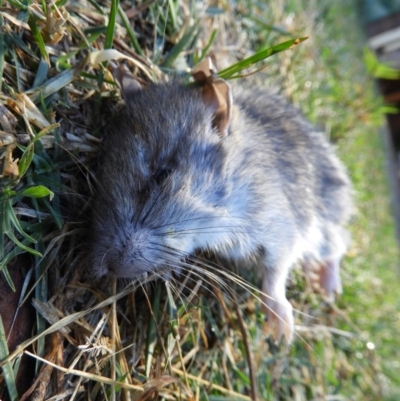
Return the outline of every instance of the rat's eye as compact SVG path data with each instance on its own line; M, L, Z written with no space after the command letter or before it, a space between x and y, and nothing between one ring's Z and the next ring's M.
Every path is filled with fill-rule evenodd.
M168 177L172 171L173 170L169 167L165 167L160 169L155 173L154 173L153 177L157 185L161 185Z

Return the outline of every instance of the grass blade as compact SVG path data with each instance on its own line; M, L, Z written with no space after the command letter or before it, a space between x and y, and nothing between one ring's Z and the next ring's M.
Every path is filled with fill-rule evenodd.
M13 282L10 274L6 265L2 265L2 267L0 267L0 270L3 274L8 285L14 293L15 291L16 293L16 289ZM8 264L14 257L7 261ZM20 252L15 255L17 255L24 252L21 251ZM20 248L15 248L18 249Z
M83 67L82 64L72 68L64 71L53 78L48 80L42 85L26 93L30 96L30 97L33 102L36 103L40 100L40 94L41 92L44 99L62 89L73 81L80 73Z
M11 226L9 216L6 209L6 204L9 203L9 199L6 199L10 196L11 190L8 188L2 191L0 201L0 272L3 272L5 278L8 284L13 291L15 291L15 287L12 280L7 268L7 264L17 255L22 252L19 248L15 248L12 250L5 257L5 237ZM15 256L13 253L15 250Z
M165 59L161 65L163 67L171 67L175 61L181 53L189 44L192 39L195 35L199 27L199 22L197 22L191 27L187 30L187 31L178 42L170 51Z
M14 372L10 362L8 362L2 367L3 373L4 378L9 395L12 401L16 401L19 399L16 385ZM2 321L1 314L0 317L0 360L6 358L9 354L4 326Z
M96 9L99 14L104 15L105 15L104 11L103 10L100 6L97 1L93 0L88 0L91 5Z
M0 15L0 91L1 89L2 81L4 66L4 57L5 49L4 42L3 23L3 17L4 16Z
M46 80L49 69L49 64L42 58L40 61L39 65L35 78L32 88L34 88L40 85Z
M256 63L261 61L278 53L291 48L296 45L306 40L309 37L301 37L303 38L298 38L287 41L269 48L265 50L262 50L247 58L223 70L219 71L218 76L223 79L236 78L235 74L237 74L243 70L250 67Z
M36 240L32 237L27 234L22 228L20 222L17 217L12 206L10 201L7 201L6 209L8 214L8 216L10 219L10 221L19 234L25 238L29 241L36 244Z
M157 342L157 326L159 314L160 305L161 290L162 286L159 280L156 286L155 294L154 292L153 302L151 306L151 318L149 319L148 326L146 342L146 350L145 373L146 377L150 377L151 368L154 354L155 347Z
M196 61L196 65L197 64L203 60L206 56L207 55L209 50L213 44L216 38L218 31L218 29L214 29L210 37L210 39L206 46L203 50L200 56Z
M18 35L14 32L10 32L10 33L5 34L7 39L12 41L16 47L20 49L35 60L39 60L38 56L34 53L34 51L29 48Z
M33 36L41 54L42 58L49 64L50 62L49 58L43 38L37 25L33 14L31 14L29 18L28 23L31 29L32 33Z
M35 298L43 303L47 302L48 298L48 275L46 270L44 267L45 263L44 258L39 259L38 256L35 260L36 265L34 270L35 278L38 282L34 290ZM36 312L36 325L38 333L44 332L46 328L46 323L44 319L37 310ZM45 341L44 336L40 336L37 341L37 354L43 356L44 353ZM40 239L35 245L36 251L41 255L45 253L45 248L42 240ZM37 362L37 367L39 366L39 362Z
M12 231L8 232L6 234L20 249L33 255L41 257L42 256L41 253L32 248L31 248L28 246L19 241L18 239Z
M31 143L35 143L36 142L51 131L56 128L59 127L60 124L59 123L55 123L55 124L48 125L48 126L44 128L32 139Z
M173 0L168 0L168 10L169 18L171 22L173 31L174 32L176 31L178 27L177 20L177 12L176 7Z
M136 34L133 29L128 18L127 17L124 11L120 5L118 5L118 12L121 19L124 25L124 26L127 30L128 35L131 41L133 47L138 54L143 56L144 55L143 50L142 50L136 37Z
M52 216L55 223L59 230L60 229L61 231L63 224L63 220L61 215L59 211L55 210L55 209L50 203L49 199L46 198L43 200L47 208L50 212L51 216Z
M20 178L24 176L30 165L33 159L34 153L34 148L33 144L31 144L27 146L22 155L19 164L19 170Z
M105 50L106 49L112 48L115 26L117 13L118 10L119 0L112 0L111 8L110 11L109 22L107 28L106 36L104 46Z
M8 4L9 3L14 6L18 8L19 9L23 10L27 10L28 8L28 6L24 4L17 0L8 0Z
M17 90L20 92L23 91L23 88L20 71L21 67L17 57L17 55L13 48L11 51L12 58L15 65L15 69L16 81Z
M6 204L8 201L9 194L6 194L6 190L3 190L0 197L0 261L2 261L4 257L5 243L4 239L5 231L7 230L7 226L10 223L6 221L7 215L6 208ZM9 187L7 189L9 192Z
M287 36L289 37L296 38L295 37L292 33L285 29L276 25L266 23L266 22L256 17L249 14L245 17L254 22L258 25L265 30L269 31L273 31L283 36Z

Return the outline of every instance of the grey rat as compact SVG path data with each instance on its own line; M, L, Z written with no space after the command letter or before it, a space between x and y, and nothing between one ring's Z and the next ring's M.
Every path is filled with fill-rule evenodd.
M211 251L244 265L255 257L262 272L262 299L269 321L274 322L277 336L291 341L294 328L292 307L285 296L285 284L290 269L297 261L307 267L320 265L320 285L329 297L341 290L339 264L347 248L348 235L343 227L351 215L351 185L345 170L326 138L295 109L280 97L257 90L235 91L231 97L229 85L217 78L216 83L224 85L226 107L221 109L211 80L202 87L188 86L176 80L150 85L144 89L134 83L125 90L125 106L112 120L104 136L104 153L97 176L98 190L95 198L91 231L92 239L91 262L95 273L100 276L110 274L120 277L136 278L147 272L162 272L168 267L173 271L186 267L185 258L198 250Z

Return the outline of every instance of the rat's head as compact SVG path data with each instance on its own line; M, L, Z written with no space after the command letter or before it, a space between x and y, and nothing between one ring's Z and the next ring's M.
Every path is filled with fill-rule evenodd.
M155 272L167 267L178 270L184 258L198 248L206 248L213 239L208 228L216 226L224 210L226 188L225 179L223 136L215 123L215 107L206 100L201 89L186 87L175 81L158 85L151 85L145 89L135 87L129 93L125 93L126 105L120 113L113 118L105 135L104 153L98 174L97 193L95 197L91 233L93 270L99 275L110 273L120 277L135 277L146 272Z

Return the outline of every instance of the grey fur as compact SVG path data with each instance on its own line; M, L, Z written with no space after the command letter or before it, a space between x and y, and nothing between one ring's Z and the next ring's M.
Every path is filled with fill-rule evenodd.
M347 247L347 235L343 227L351 213L351 186L345 170L326 138L280 97L257 91L246 91L233 94L234 103L228 136L224 138L212 127L212 111L205 105L198 89L185 87L174 80L128 94L125 107L113 120L105 137L104 156L98 173L99 191L94 203L92 265L98 275L112 273L119 277L136 277L145 272L158 271L169 264L174 271L182 265L181 259L197 250L210 250L243 263L256 254L263 272L263 299L269 319L276 320L278 337L284 334L290 342L293 330L292 309L285 296L285 283L290 267L298 261L308 266L316 262L322 266L321 282L328 295L340 290L339 263Z

